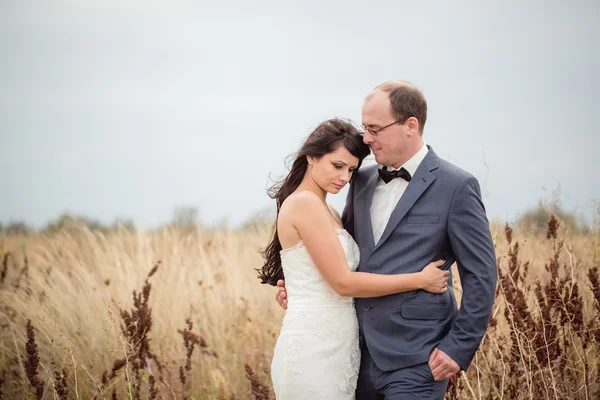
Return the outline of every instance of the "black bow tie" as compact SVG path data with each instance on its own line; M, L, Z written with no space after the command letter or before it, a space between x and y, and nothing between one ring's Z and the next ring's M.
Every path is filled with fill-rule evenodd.
M389 171L384 167L379 169L378 168L378 172L383 181L387 184L393 179L398 177L410 182L411 176L409 172L403 167L399 170L395 170Z

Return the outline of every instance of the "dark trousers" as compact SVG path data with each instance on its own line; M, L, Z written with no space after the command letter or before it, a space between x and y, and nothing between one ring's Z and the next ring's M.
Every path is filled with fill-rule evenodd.
M401 369L390 371L382 371L376 366L371 357L363 341L361 344L361 362L356 393L356 400L398 400L402 399L437 400L442 400L446 392L448 384L448 380L440 381L434 381L428 362Z

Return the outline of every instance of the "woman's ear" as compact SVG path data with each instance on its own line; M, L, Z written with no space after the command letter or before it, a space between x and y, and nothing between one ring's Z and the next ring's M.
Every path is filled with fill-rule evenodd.
M312 166L315 162L315 160L312 156L308 156L308 154L306 157L308 164Z

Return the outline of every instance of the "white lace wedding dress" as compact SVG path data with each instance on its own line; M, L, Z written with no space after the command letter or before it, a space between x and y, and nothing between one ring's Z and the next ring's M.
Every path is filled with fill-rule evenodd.
M349 400L354 399L360 361L360 352L358 338L358 325L353 298L340 296L331 289L318 270L303 243L299 242L296 246L281 251L282 268L284 272L288 299L288 307L274 352L271 370L273 387L278 400ZM353 272L357 269L359 261L359 248L351 236L343 228L336 231L344 250L349 267Z

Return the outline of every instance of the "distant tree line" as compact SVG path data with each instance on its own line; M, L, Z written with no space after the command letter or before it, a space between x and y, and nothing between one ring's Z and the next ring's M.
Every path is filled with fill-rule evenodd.
M49 234L64 230L75 229L84 226L91 230L106 233L120 229L131 231L135 231L136 227L133 221L128 219L117 219L111 224L106 224L96 220L83 216L77 216L64 212L56 220L49 223L40 230L21 221L11 222L4 224L0 223L0 233L15 236L25 236L36 233ZM174 209L172 220L165 225L185 230L191 230L196 229L198 222L198 211L196 207L185 206L181 206Z
M594 205L592 220L588 221L582 214L575 211L569 211L564 208L561 199L561 191L560 186L552 191L552 197L548 200L540 200L536 207L531 207L518 216L515 222L519 228L539 233L546 232L548 220L554 215L560 221L560 225L565 229L571 232L581 234L587 234L593 231L597 232L600 227L600 202L596 201Z
M597 204L596 216L591 223L585 220L582 216L564 209L559 200L548 202L540 201L536 207L529 208L517 217L513 224L520 228L535 232L544 232L551 215L555 215L561 222L561 226L575 233L585 234L600 226L600 203ZM136 230L134 222L126 219L119 219L110 224L104 224L96 220L83 216L74 216L68 213L63 213L54 221L49 223L43 228L38 230L21 221L4 224L0 223L0 233L8 235L29 235L35 233L50 234L63 230L73 229L85 225L88 229L105 233L121 229L132 231ZM197 229L200 223L198 209L192 206L180 206L175 209L171 220L162 227L172 227L182 230L191 231ZM273 222L275 216L273 210L264 210L250 216L242 226L243 229L251 229L264 224Z
M96 220L83 216L75 216L68 213L62 213L56 220L49 223L44 227L39 230L21 221L4 224L0 223L0 232L9 235L17 235L26 236L34 233L51 234L62 230L66 230L84 226L91 230L99 231L104 233L118 229L135 230L135 224L130 220L117 220L111 224L104 224Z

